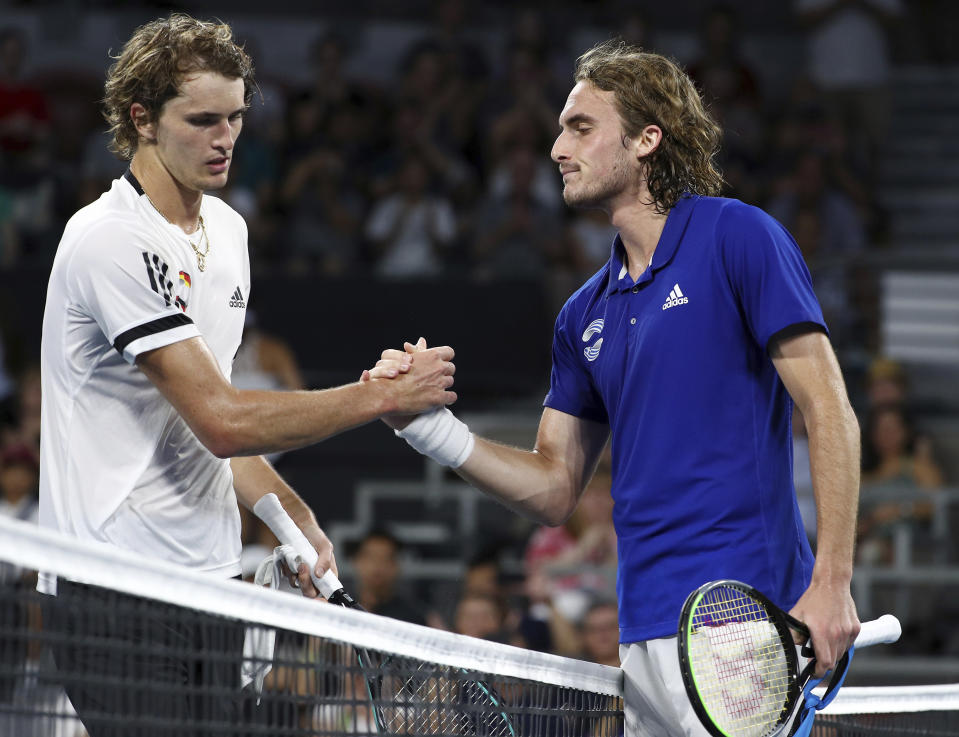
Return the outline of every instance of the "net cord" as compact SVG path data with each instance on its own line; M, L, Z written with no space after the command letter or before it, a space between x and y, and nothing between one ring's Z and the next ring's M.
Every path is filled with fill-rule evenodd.
M959 711L959 684L880 687L844 687L838 694L834 701L820 712L824 715L880 713L905 713L935 711ZM813 690L821 695L825 688Z
M556 686L618 697L623 696L623 676L619 668L533 651L403 622L364 612L328 605L286 593L280 593L235 580L223 580L170 563L151 559L106 545L73 539L29 523L0 518L0 559L25 568L49 572L80 583L94 585L265 626L288 630L449 666L550 684Z

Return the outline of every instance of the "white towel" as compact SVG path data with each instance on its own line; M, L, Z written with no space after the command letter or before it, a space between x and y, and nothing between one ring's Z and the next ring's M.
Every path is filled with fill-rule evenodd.
M275 642L275 630L267 627L251 626L246 628L241 669L241 689L252 684L259 704L265 678L272 668ZM299 559L294 549L288 545L281 545L260 563L255 573L254 584L292 593L299 590L291 587L283 569L283 562L291 570L296 571Z

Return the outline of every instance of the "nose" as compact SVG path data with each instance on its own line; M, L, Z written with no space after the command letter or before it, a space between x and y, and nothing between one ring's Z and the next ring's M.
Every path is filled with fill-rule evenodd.
M239 134L239 126L235 126L228 120L223 120L217 127L213 144L214 148L227 152L231 151Z
M550 155L552 160L559 163L569 159L569 155L566 149L566 132L562 131L557 137L552 147Z

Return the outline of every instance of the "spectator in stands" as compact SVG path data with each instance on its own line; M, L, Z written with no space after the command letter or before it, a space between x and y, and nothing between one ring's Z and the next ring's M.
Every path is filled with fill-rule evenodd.
M498 553L494 550L490 549L483 551L471 558L467 565L463 581L463 592L478 593L499 597L504 595L502 570L498 558Z
M580 656L582 659L601 664L616 667L620 667L618 611L615 599L600 598L593 601L584 614L579 628L581 636L582 648Z
M12 423L0 428L0 445L13 444L23 444L32 449L35 454L39 456L40 448L41 388L41 379L39 366L33 365L26 368L18 378L13 412Z
M765 139L765 133L760 86L751 66L742 55L739 16L735 9L728 3L716 3L707 10L700 23L700 55L688 66L688 73L702 91L704 100L723 131L723 144L718 155L730 195L748 201L756 201L757 172Z
M401 575L400 565L401 543L394 535L384 529L377 528L366 534L357 546L351 557L351 561L356 578L355 592L357 601L366 609L374 613L421 625L426 623L425 612L410 599L397 590Z
M874 171L878 153L888 128L889 106L888 87L891 63L887 32L904 11L902 0L795 0L794 5L800 20L808 29L808 66L811 79L823 92L830 108L836 112L853 144L862 143L853 154L870 175L870 184L875 185Z
M42 89L26 77L28 50L26 34L20 29L10 27L0 30L0 265L9 266L41 252L56 224L54 220L54 179L52 175L50 103Z
M848 259L866 249L866 233L864 224L854 204L840 189L833 185L826 169L827 163L825 157L813 151L806 151L798 159L784 191L767 203L766 210L792 233L810 270L814 286L834 341L840 346L856 337L851 328L859 322L849 299L847 284Z
M370 86L352 77L347 73L346 66L351 51L349 42L346 37L336 31L324 31L312 44L310 50L310 79L304 93L310 100L317 104L321 120L329 121L335 111L339 109L357 109L367 107L370 103L370 97L376 93Z
M454 615L454 631L460 634L505 643L513 642L505 629L506 621L506 608L502 599L493 595L484 593L466 590L459 598Z
M397 191L373 203L365 228L365 234L371 245L375 261L374 268L378 275L389 278L403 278L437 276L442 272L446 255L456 233L455 215L450 202L445 196L431 192L430 170L420 158L410 156L403 163L397 175Z
M35 449L29 445L21 442L13 442L0 447L0 516L17 519L36 524L38 520L38 502L39 458Z
M894 360L882 357L878 357L870 363L866 376L866 387L867 401L870 408L890 404L906 405L907 401L907 390L908 386L906 373L902 364Z
M789 229L794 228L799 218L806 213L816 218L818 225L811 233L812 237L799 244L804 249L803 254L807 262L861 252L866 247L866 236L864 226L853 202L835 185L825 157L817 152L808 150L796 159L789 178L784 182L784 189L768 203L766 209Z
M491 192L480 205L476 215L474 229L477 236L473 246L473 257L477 272L481 277L501 279L529 277L542 278L562 263L562 236L553 207L540 196L536 184L539 155L526 146L517 146L508 155L504 192Z
M280 390L292 391L305 389L306 387L295 353L287 342L264 329L259 323L257 315L253 308L248 308L246 314L240 347L233 361L231 383L239 389Z
M577 275L586 279L602 267L608 259L612 248L613 241L617 232L603 212L598 210L586 210L573 213L566 227L566 241L572 266Z
M702 91L704 99L717 118L717 122L727 131L727 145L746 148L751 154L756 154L761 143L760 120L761 93L758 81L751 67L742 56L740 45L739 18L735 9L727 3L717 3L709 8L702 18L700 32L701 55L687 67L688 73ZM732 130L738 135L729 138L728 133Z
M539 151L547 148L557 126L555 113L557 94L541 47L528 40L513 42L508 52L505 77L492 87L485 102L483 115L488 132L487 145L487 157L490 167L495 167L515 148L523 146ZM559 195L554 181L546 180L551 186L558 207Z
M281 229L287 244L288 264L295 272L317 273L328 276L342 275L355 267L359 259L360 230L366 207L365 199L346 174L346 162L339 151L328 147L319 147L314 149L291 167L282 181L279 193L279 202L285 217L286 227Z
M564 524L558 527L540 526L531 537L524 555L524 561L528 574L538 574L547 578L552 597L568 618L577 621L581 618L585 604L590 595L607 595L615 593L613 582L617 562L616 535L612 517L611 474L607 465L597 469L582 495L580 502ZM564 603L565 595L569 595L568 604Z
M400 171L409 159L415 158L428 168L430 178L454 205L461 206L475 196L476 174L462 154L450 147L432 134L432 124L425 110L415 102L401 99L395 106L390 116L389 137L376 155L371 155L367 162L359 162L365 181L365 191L371 199L378 200L396 192L400 185Z
M892 533L898 524L927 525L933 513L931 497L925 499L922 492L933 493L944 485L944 475L934 457L932 442L930 438L917 434L913 422L901 404L882 404L872 408L864 428L862 509L859 522L859 558L862 563L892 563ZM898 492L902 492L903 500L889 498ZM871 496L878 496L878 503L872 504Z
M41 88L26 79L25 74L28 48L26 36L21 29L9 27L0 30L0 154L5 168L25 164L27 159L35 154L44 141L50 134L50 120L49 103Z
M16 630L27 623L27 610L18 592L31 582L35 584L35 576L11 564L0 561L0 630L5 630L11 634L0 633L0 694L0 703L8 703L12 697L27 655L27 640ZM38 456L30 446L20 443L0 446L0 517L36 524L38 520L38 495L39 461Z
M559 527L541 526L534 531L524 552L524 565L526 570L525 591L529 601L528 611L530 618L544 623L548 630L552 650L561 654L575 656L580 648L579 628L589 605L595 598L615 596L616 536L612 520L611 479L607 454L585 490L579 504L567 521Z
M441 62L448 75L442 114L437 117L436 125L441 138L449 148L465 159L474 172L482 172L482 134L480 130L478 112L487 92L490 69L485 53L472 34L470 11L477 6L464 0L433 0L433 26L428 38L441 55Z

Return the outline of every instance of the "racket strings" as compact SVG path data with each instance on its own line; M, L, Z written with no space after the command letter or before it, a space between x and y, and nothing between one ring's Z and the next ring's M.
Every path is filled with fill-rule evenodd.
M689 659L700 699L715 724L732 737L762 737L774 731L780 723L788 702L793 681L790 666L779 631L762 604L744 592L733 588L720 587L708 591L697 604L690 619L689 639Z

